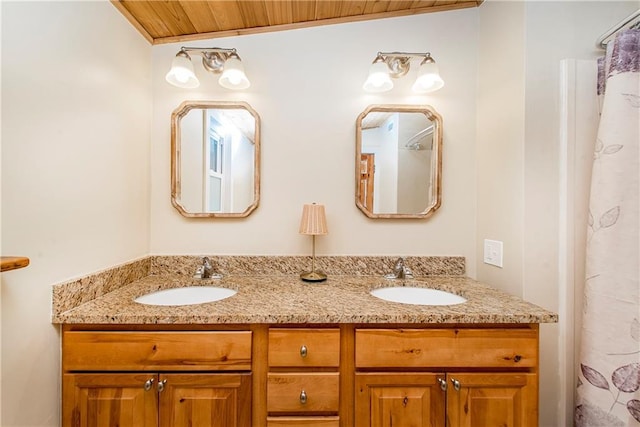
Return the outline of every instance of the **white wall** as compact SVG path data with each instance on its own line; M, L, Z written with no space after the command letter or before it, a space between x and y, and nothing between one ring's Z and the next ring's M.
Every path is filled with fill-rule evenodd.
M0 277L2 332L2 426L59 426L59 334L50 321L52 284L99 270L149 254L149 145L151 102L150 65L151 47L109 2L2 2L2 254L28 256L32 262L28 268L3 273Z
M151 252L155 254L308 254L310 247L309 239L297 233L303 203L316 202L326 204L329 234L317 240L317 254L388 254L461 255L467 257L470 275L475 275L475 127L477 10L465 10L245 36L190 43L199 46L236 47L253 86L239 93L220 88L212 74L206 74L196 60L196 70L202 85L196 90L181 90L165 84L164 76L181 44L160 45L153 49L154 112L151 157L152 189L151 212ZM262 188L259 208L245 220L196 220L184 218L171 206L169 186L169 114L185 99L230 100L247 101L262 118ZM370 220L355 207L355 120L368 105L377 103L430 104L444 117L444 148L443 205L429 220ZM399 81L392 92L379 95L366 94L361 87L377 51L430 51L439 65L447 86L431 95L411 96L412 77Z
M30 256L31 267L2 274L2 420L2 426L53 426L58 424L59 374L58 335L50 323L50 285L148 254L308 254L310 241L296 233L302 204L314 201L326 204L330 234L317 240L319 254L401 254L466 256L468 274L552 310L558 309L558 99L559 61L564 57L589 58L599 54L592 46L597 36L639 6L637 2L499 2L489 0L481 8L189 43L198 46L237 47L253 86L240 94L222 88L196 64L202 86L189 92L167 85L163 78L180 44L150 47L109 2L2 3L2 253ZM262 186L260 207L244 220L183 219L170 203L170 113L185 99L247 101L262 118ZM428 221L368 220L355 206L355 121L359 113L372 103L430 104L444 117L443 206ZM360 88L375 54L381 50L430 51L438 62L447 86L432 95L410 95L411 78L400 80L393 92L379 95L364 94ZM562 425L557 343L559 336L554 325L542 325L540 426ZM486 237L505 241L505 269L482 265L482 241Z
M478 237L477 246L478 278L553 311L558 311L559 294L564 292L558 283L559 183L559 170L567 165L559 165L560 135L559 119L560 77L560 61L565 58L590 59L603 54L595 48L596 38L639 7L638 1L618 2L552 2L534 1L523 3L487 1L479 9L480 21L478 123ZM567 412L567 394L560 392L568 387L560 383L559 342L566 339L558 334L558 325L541 325L540 426L571 425L572 414ZM504 269L500 269L482 264L482 241L485 237L505 241Z

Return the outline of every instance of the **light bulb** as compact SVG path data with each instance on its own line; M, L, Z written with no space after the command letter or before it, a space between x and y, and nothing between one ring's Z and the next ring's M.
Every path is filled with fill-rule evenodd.
M181 88L194 88L199 86L199 82L194 72L192 63L188 54L184 51L180 51L173 60L170 71L167 73L165 78L168 83Z
M236 90L245 89L249 87L250 83L244 72L244 68L241 61L237 55L233 54L226 60L222 74L218 81L220 85L226 88Z
M376 59L376 61L371 65L368 77L363 86L363 90L370 92L384 92L393 89L393 83L389 75L389 70L387 65L384 61Z
M418 76L412 87L412 90L417 93L426 93L436 91L444 86L444 82L439 74L438 68L434 60L430 56L421 63L419 70Z

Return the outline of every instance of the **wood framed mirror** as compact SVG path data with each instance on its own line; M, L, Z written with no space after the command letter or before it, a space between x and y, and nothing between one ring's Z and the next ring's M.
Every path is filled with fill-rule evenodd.
M171 115L171 199L173 206L185 217L223 218L246 217L258 207L260 192L260 119L256 111L245 102L189 101L184 101Z
M441 205L442 153L442 118L430 105L372 105L359 115L356 122L356 206L369 218L426 218L433 214Z

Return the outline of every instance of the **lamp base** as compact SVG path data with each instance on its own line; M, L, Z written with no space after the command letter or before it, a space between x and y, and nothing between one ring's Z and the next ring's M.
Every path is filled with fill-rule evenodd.
M300 274L300 278L304 281L309 282L321 282L326 280L328 276L324 273L320 271L312 271L310 272L305 272Z

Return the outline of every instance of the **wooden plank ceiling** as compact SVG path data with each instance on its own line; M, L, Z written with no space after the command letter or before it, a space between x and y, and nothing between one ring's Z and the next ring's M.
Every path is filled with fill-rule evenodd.
M115 7L153 44L157 44L222 37L340 23L475 7L479 6L483 0L417 0L413 1L393 0L389 1L371 0L342 1L326 0L181 0L111 0Z

